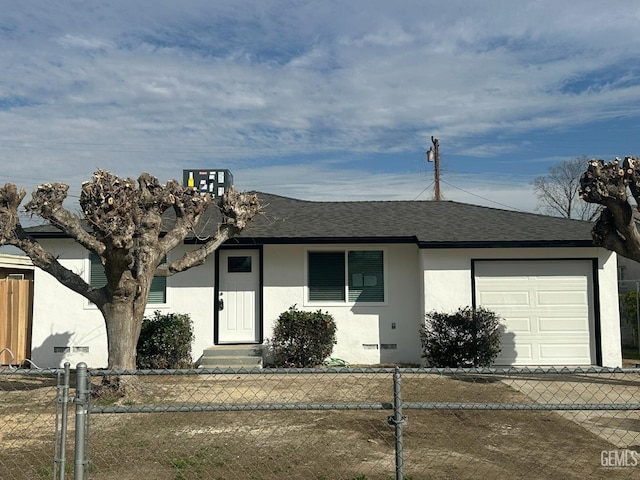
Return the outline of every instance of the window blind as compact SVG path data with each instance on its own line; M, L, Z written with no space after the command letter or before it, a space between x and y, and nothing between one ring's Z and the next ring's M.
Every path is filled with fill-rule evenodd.
M383 255L383 251L348 251L348 268L349 280L348 297L350 302L384 302L384 284Z
M345 301L345 257L344 252L309 252L308 257L308 276L309 300L314 301Z

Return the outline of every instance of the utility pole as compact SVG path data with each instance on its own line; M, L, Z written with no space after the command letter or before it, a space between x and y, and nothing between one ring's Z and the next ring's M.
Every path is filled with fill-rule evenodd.
M439 152L439 141L432 136L431 139L433 145L427 153L427 160L430 162L434 162L434 200L438 201L442 200L440 189L440 175Z

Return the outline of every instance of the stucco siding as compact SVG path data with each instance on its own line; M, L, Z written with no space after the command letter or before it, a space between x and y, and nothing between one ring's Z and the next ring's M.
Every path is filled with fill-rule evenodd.
M264 249L264 323L265 338L269 338L279 315L293 305L300 309L315 311L319 309L333 315L337 325L337 344L334 349L333 356L355 364L374 364L395 362L408 363L420 363L420 344L418 332L421 320L420 307L420 280L418 266L418 248L414 245L330 245L266 245ZM337 302L308 302L306 292L306 260L308 251L329 250L360 250L365 249L383 250L384 254L385 284L385 301L381 304Z
M192 345L192 354L194 362L201 356L204 349L214 344L214 298L215 265L214 256L212 255L206 259L204 264L197 266L168 278L167 285L168 305L160 309L168 313L188 313L193 321L194 335L194 341ZM178 259L189 247L181 246L172 251L169 259ZM152 311L156 309L148 306L148 310Z
M485 249L420 249L414 244L380 245L264 245L263 250L263 337L269 340L275 322L279 315L294 304L300 309L329 311L337 321L339 339L332 355L354 364L419 363L421 352L418 331L425 313L432 310L449 311L472 304L472 259L597 259L598 273L595 279L599 288L596 306L599 310L602 360L604 366L621 366L620 334L616 274L616 255L599 248ZM54 278L40 270L35 269L32 359L40 367L58 367L68 361L73 365L82 361L95 369L107 366L107 346L104 321L99 311L84 298L59 284ZM385 299L382 303L309 302L306 290L307 279L307 252L325 250L382 250L384 254ZM195 362L204 349L214 344L214 298L215 264L212 256L202 265L167 279L167 302L161 305L151 304L147 306L147 316L158 310L164 312L189 313L194 323L195 340L192 348ZM89 265L85 249L70 240L51 240L42 242L63 265L87 279ZM176 258L191 247L181 246L170 254L170 259Z
M617 254L602 249L598 249L600 254L598 267L599 273L599 283L600 287L599 298L601 319L602 341L602 356L603 366L610 367L622 367L621 339L619 309L619 301L617 285Z
M103 317L97 308L80 295L63 286L53 277L39 269L35 269L32 350L32 359L39 367L58 367L69 361L72 366L84 361L90 368L102 368L107 366L107 340ZM156 310L166 313L189 313L193 321L195 337L193 348L194 361L201 354L202 350L213 343L213 292L214 278L213 257L202 265L167 279L167 301L163 304L148 304L145 314L149 316ZM88 280L89 276L89 264L86 251L72 240L53 240L40 242L56 256L61 264ZM188 247L179 247L171 253L170 258L178 258Z
M597 306L600 316L602 365L613 367L621 366L620 332L616 275L616 255L606 250L595 248L551 248L511 249L503 248L481 249L423 249L420 253L420 262L422 270L423 280L424 312L435 311L455 311L458 307L472 306L472 260L485 259L576 259L580 258L597 259L598 267L597 280L599 289Z
M52 276L36 268L34 282L33 329L32 338L32 360L40 367L59 367L68 361L73 366L82 361L93 367L102 367L107 365L107 355L106 332L101 313L94 307L88 309L88 302L80 295L63 286ZM86 255L81 247L72 240L42 240L40 243L57 258L62 265L79 275L88 278Z

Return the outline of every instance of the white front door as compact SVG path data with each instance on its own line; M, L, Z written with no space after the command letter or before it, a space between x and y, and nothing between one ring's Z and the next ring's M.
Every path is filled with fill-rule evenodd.
M259 332L258 323L260 319L259 311L260 299L259 250L221 250L219 256L219 284L217 304L218 308L218 343L259 343Z

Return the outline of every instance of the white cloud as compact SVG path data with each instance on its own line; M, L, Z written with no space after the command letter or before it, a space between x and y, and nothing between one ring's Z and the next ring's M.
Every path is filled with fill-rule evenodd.
M623 1L602 2L404 1L214 2L202 0L179 3L163 1L72 3L67 1L15 3L0 20L0 36L5 47L0 54L0 154L11 159L0 174L0 181L25 179L32 184L55 177L77 185L99 167L134 176L146 170L166 179L191 166L230 166L240 184L254 185L256 177L269 178L277 172L286 182L271 181L273 188L308 198L345 194L357 198L407 198L420 193L427 178L416 179L415 153L429 146L430 134L446 141L449 158L460 162L482 157L487 172L498 171L510 157L527 160L557 158L571 146L539 143L532 149L530 136L582 128L606 120L623 121L631 131L640 115L640 40L634 35L640 15L640 6ZM485 197L516 207L533 202L528 188L487 188L475 183L463 187L477 195L451 193L478 204ZM639 147L630 135L620 156ZM584 154L591 132L570 156ZM332 160L332 167L315 168L316 159Z
M66 47L78 47L83 49L92 50L98 50L102 49L111 48L112 46L110 43L101 39L82 36L78 36L67 34L58 39L58 42L62 45Z

